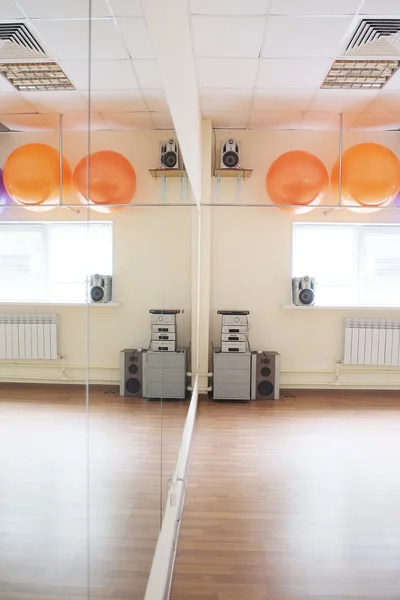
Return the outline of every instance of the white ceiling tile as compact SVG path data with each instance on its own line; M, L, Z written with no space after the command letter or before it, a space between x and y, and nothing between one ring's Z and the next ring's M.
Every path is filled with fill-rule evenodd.
M244 112L208 111L204 111L203 114L204 118L208 118L212 120L213 126L219 128L238 129L246 128L249 117L249 112Z
M354 14L357 10L360 4L360 0L272 0L271 5L271 14L286 15L345 15Z
M400 68L392 77L385 86L385 91L388 90L400 90Z
M319 130L331 130L339 132L340 128L340 115L327 111L323 112L317 111L309 111L304 113L302 120L299 126L300 129ZM348 128L358 118L360 113L349 113L343 115L343 124L344 128Z
M80 113L71 113L63 116L63 130L68 131L87 131L95 130L103 130L108 129L108 126L102 117L100 113L92 112L90 114L90 124L89 121L89 115L87 111ZM57 129L59 128L59 117L55 114L45 114L46 119Z
M336 113L350 112L361 113L377 96L380 92L377 90L358 90L354 89L350 90L342 89L337 90L333 89L319 89L316 93L309 107L310 111L332 111Z
M294 90L290 89L257 89L255 94L254 103L254 110L258 111L262 110L267 111L281 110L286 111L303 111L307 109L315 93L315 89L298 89Z
M19 95L30 103L38 112L45 113L51 113L82 112L88 109L87 100L77 91L72 91L67 90L63 91L48 91L24 92Z
M24 17L23 13L22 13L13 0L1 0L1 4L0 15L1 21L12 19L20 19Z
M0 93L0 113L5 114L35 113L37 111L33 103L29 103L27 99L25 100L21 94L17 93Z
M400 111L396 113L384 113L380 114L376 113L363 113L355 120L350 129L371 130L396 130L400 129Z
M319 88L332 63L331 59L315 58L317 59L287 59L263 59L261 63L257 85L258 88L290 88L295 89L300 88L304 89L309 88Z
M64 20L60 21L50 20L36 20L35 26L43 40L44 46L50 56L57 59L78 59L88 64L89 50L88 34L89 30L88 20ZM112 19L95 19L91 21L92 30L91 45L91 60L107 59L111 60L128 58L128 53L115 24Z
M174 129L173 121L169 112L154 112L150 114L156 128L157 129L165 129L169 130Z
M76 18L89 18L89 4L88 0L69 0L62 2L58 1L40 0L18 0L19 4L31 19L53 19ZM103 17L110 17L111 13L105 0L91 0L91 11L92 18ZM0 0L2 5L4 0Z
M134 74L130 60L122 60L118 61L93 61L91 64L91 90L134 90L139 88L138 83ZM77 89L88 90L88 73L87 66L84 61L72 60L60 61L60 65Z
M202 57L227 57L256 58L259 56L262 43L264 27L266 21L265 17L223 17L193 16L191 24L192 36L195 55Z
M399 19L399 4L398 0L365 0L365 2L361 8L360 14L365 15L384 15L393 16Z
M12 94L18 94L17 90L13 87L3 75L0 75L0 92L4 92Z
M303 113L300 111L269 111L265 112L259 111L254 111L251 116L249 126L250 129L266 130L271 129L297 129L301 121Z
M112 9L114 13L117 17L121 17L142 16L143 12L140 0L110 0Z
M191 10L192 14L235 15L266 15L268 8L269 0L191 0Z
M257 72L258 63L257 59L208 58L198 58L196 61L199 87L206 88L251 88L254 86Z
M92 91L91 96L91 108L100 112L132 112L136 111L140 112L148 110L141 91L130 91L116 90L114 91Z
M101 113L109 128L113 130L151 130L155 128L151 118L150 113L146 112L141 113L139 112L118 112L114 113Z
M400 91L392 90L387 90L385 89L378 92L372 102L366 107L366 112L374 113L395 112L400 112Z
M13 131L45 131L54 130L55 128L43 115L35 113L31 114L14 114L12 115L0 114L0 123L1 123Z
M143 59L154 58L154 52L150 36L147 27L146 20L142 17L138 18L121 18L117 20L119 24L123 38L132 58Z
M262 52L262 57L272 57L285 58L294 57L298 58L307 57L317 58L334 57L341 49L341 42L351 22L351 17L289 17L273 16L269 18L265 40Z
M163 89L163 84L156 60L154 59L148 59L146 60L136 60L132 61L133 67L138 79L141 88L146 89Z
M250 109L253 96L253 89L228 89L204 88L199 90L201 108L206 111L224 111L222 110L241 112L243 111L248 112Z
M150 89L151 90L144 89L146 90L142 90L145 100L150 111L161 112L168 112L169 109L164 90Z

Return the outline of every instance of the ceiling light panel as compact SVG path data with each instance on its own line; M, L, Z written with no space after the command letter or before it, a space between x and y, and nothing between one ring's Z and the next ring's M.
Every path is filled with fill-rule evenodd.
M338 59L333 64L321 86L322 89L380 89L387 83L400 66L400 61L396 60L348 60Z
M37 62L35 63L0 63L0 72L13 86L16 90L25 92L36 91L75 90L74 86L56 62Z

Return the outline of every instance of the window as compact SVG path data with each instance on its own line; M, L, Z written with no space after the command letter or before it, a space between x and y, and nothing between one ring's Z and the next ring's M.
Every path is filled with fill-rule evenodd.
M0 301L47 302L86 302L86 275L97 273L112 275L112 222L82 223L71 222L21 223L0 223Z
M316 294L316 304L337 306L344 305L366 306L370 305L381 306L400 306L400 226L394 225L330 224L293 224L293 248L292 277L307 275L316 278L317 285Z

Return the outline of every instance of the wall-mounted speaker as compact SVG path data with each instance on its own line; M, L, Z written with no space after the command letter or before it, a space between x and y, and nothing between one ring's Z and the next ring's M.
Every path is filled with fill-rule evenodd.
M263 351L262 353L254 352L252 354L251 385L251 398L257 400L278 400L280 393L279 389L280 369L280 356L278 352L272 351Z
M231 137L221 144L221 152L220 169L228 169L239 168L240 164L240 143Z
M88 294L88 301L92 303L107 303L111 302L112 298L112 276L98 274L94 274L89 277Z
M120 352L120 396L143 397L143 355L141 350L133 349L126 349Z
M308 276L304 276L302 277L294 277L292 280L292 304L298 306L313 306L315 303L315 291L316 283L315 278Z
M180 169L179 160L179 149L177 141L172 138L168 140L160 142L160 158L161 168L168 169Z

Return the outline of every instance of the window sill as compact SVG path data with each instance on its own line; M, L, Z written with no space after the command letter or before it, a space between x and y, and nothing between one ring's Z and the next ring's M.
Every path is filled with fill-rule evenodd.
M367 305L358 306L354 305L326 305L306 306L286 305L282 305L282 308L292 310L356 310L400 310L400 305L395 306Z
M76 307L87 307L85 306L93 307L104 307L115 308L121 306L121 303L116 302L102 303L95 303L73 302L61 302L39 301L0 301L0 306L14 306L18 305L23 306L53 306Z

